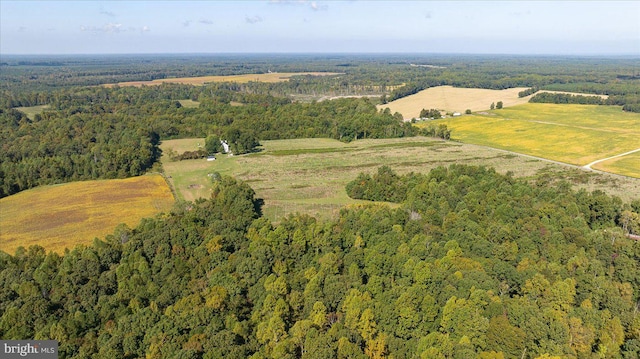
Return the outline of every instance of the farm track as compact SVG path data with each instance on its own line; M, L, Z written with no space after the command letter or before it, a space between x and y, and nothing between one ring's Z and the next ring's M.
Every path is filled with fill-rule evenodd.
M620 154L612 156L602 159L594 161L584 166L583 167L583 168L594 171L598 171L591 168L594 165L603 162L616 158L625 156L640 151L640 148Z
M511 151L489 146L481 145L474 145L478 146L492 149L498 151L519 156L533 159L553 164L564 166L570 168L588 171L612 176L617 177L630 177L625 175L611 172L604 171L592 168L590 167L598 163L607 161L616 158L625 156L636 152L640 152L640 148L638 149L627 152L595 161L586 165L582 166L559 161L553 160L546 158L530 155L519 152Z
M537 160L541 161L555 164L572 168L577 169L584 169L584 166L581 166L559 161L537 156L530 155L519 152L513 151L485 145L475 144L470 144L474 146L482 147L493 150L519 156ZM599 173L613 174L611 173L592 169L592 171L601 172Z
M597 173L604 174L612 176L627 177L627 176L615 173L600 170L591 168L590 166L615 158L624 156L632 153L639 152L640 149L638 149L603 159L598 160L584 166L577 165L536 156L525 154L520 152L512 151L484 145L474 144L474 146L482 147L505 153L519 156L533 159L548 163L564 166L569 168L582 170L586 170Z
M617 133L621 133L621 131L615 130L611 130L599 128L590 127L586 126L579 126L566 124L556 123L548 121L531 120L527 120L519 119L515 120L510 118L506 118L503 120L512 121L518 121L543 124L558 126L574 128L597 131L602 132ZM628 131L632 133L635 131Z

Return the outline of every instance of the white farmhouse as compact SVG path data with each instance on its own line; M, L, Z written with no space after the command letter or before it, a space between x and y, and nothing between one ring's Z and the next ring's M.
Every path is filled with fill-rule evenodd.
M229 146L226 140L221 140L221 142L223 149L224 153L229 153L230 151L230 150Z

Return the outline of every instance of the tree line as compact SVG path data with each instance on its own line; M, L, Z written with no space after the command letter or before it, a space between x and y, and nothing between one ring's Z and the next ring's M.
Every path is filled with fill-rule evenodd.
M572 94L541 92L532 97L528 102L537 103L543 103L566 104L579 104L602 105L608 102L600 96L589 96Z

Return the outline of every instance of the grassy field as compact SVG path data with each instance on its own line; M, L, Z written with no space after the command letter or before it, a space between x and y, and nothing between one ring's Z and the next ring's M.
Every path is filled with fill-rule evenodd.
M16 107L15 109L26 114L29 119L33 120L35 115L38 114L42 113L42 111L50 107L49 105L37 105L39 106L21 107Z
M94 237L102 237L112 232L118 223L125 223L129 226L135 226L143 217L151 217L160 212L169 210L174 202L172 193L161 175L157 174L118 180L105 180L78 182L49 186L43 186L0 199L0 250L13 254L19 246L41 245L48 250L63 253L65 248L71 248L78 244L90 244Z
M219 155L217 161L195 160L169 162L167 158L163 158L163 167L176 189L179 197L189 200L209 196L210 186L209 173L218 172L246 181L265 202L264 213L271 221L277 221L288 213L304 213L323 219L331 218L344 206L363 202L350 199L345 193L345 185L361 172L374 173L379 166L387 164L399 173L417 172L426 173L434 167L456 163L493 167L501 173L512 172L519 177L535 179L542 173L574 182L578 186L589 190L602 189L629 201L631 194L640 194L640 180L618 176L598 174L482 146L443 141L421 137L374 140L360 140L348 144L329 139L309 139L262 141L262 152L239 156ZM203 144L203 139L165 140L161 146L163 150L172 149L177 152L197 149L197 143Z
M452 130L452 138L467 143L479 144L581 166L597 160L636 149L640 146L640 114L622 112L620 107L589 105L522 104L518 106L467 116L436 121L445 124ZM640 162L627 161L623 164L630 166L623 171L615 171L620 174L637 173L640 169Z
M457 88L450 86L439 86L426 89L417 93L388 103L384 105L378 105L379 110L388 107L392 113L398 112L402 114L405 119L418 118L421 110L434 108L448 112L456 112L463 113L468 109L475 111L489 110L491 103L502 101L505 107L526 103L530 97L519 98L517 94L527 88L514 88L503 90L495 90L472 88Z
M158 79L150 81L143 81L121 82L116 85L121 86L134 86L138 87L144 85L159 85L163 83L175 83L197 85L204 85L205 83L218 82L235 82L239 83L256 82L266 82L270 83L287 81L293 76L307 75L320 76L336 75L340 73L320 72L302 72L298 73L277 73L255 74L232 75L224 76L208 76L196 77L174 78ZM112 87L116 84L106 84L105 87Z

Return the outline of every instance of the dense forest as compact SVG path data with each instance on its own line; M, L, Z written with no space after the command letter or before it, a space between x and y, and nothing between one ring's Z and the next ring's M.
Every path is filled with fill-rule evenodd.
M77 247L61 256L38 247L18 250L13 256L0 252L0 280L3 289L0 302L0 336L5 339L48 338L60 341L60 356L67 358L248 358L637 358L640 354L639 273L639 246L625 234L638 231L640 202L625 204L600 192L572 191L567 184L548 189L481 167L453 165L407 181L387 169L380 169L375 181L406 182L408 186L393 186L401 207L372 204L343 209L336 220L321 223L311 217L291 215L276 225L261 217L259 202L248 185L228 177L215 177L212 198L177 205L171 213L145 220L137 228L118 227L113 234L86 247Z

